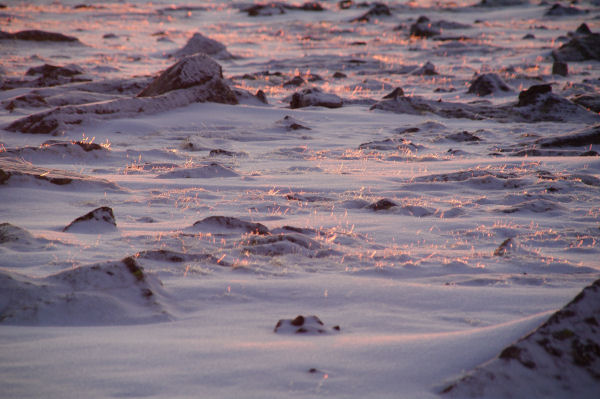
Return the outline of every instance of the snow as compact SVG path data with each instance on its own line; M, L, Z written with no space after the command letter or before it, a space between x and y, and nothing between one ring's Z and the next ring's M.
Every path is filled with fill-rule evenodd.
M9 3L1 12L9 33L38 29L78 38L78 44L1 39L0 158L0 398L129 397L292 398L595 397L598 359L579 349L597 341L597 291L569 303L599 276L600 171L597 112L576 99L586 95L591 105L600 94L600 65L597 60L568 61L568 76L552 75L552 56L584 21L594 33L600 31L598 4L584 0L576 5L587 14L544 16L550 5L523 1L393 2L368 8L328 1L303 6L294 2L273 3L261 9L236 2L126 1L84 7L72 0ZM46 64L81 71L87 81L39 80L26 72ZM411 37L411 26L424 15L439 34L426 38ZM477 76L490 78L485 96L467 92ZM567 303L577 315L549 322Z

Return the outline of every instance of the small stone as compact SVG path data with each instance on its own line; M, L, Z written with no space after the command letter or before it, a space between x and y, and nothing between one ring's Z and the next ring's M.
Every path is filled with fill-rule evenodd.
M401 87L397 87L391 92L384 96L383 99L392 99L394 100L399 97L403 97L404 96L404 92L402 88Z
M390 200L384 198L366 207L375 211L385 210L398 206L397 204Z
M553 63L552 70L552 74L557 75L563 76L567 76L568 74L568 64L565 62L556 61Z
M552 88L550 84L543 84L541 85L532 85L529 89L521 91L519 94L519 101L516 107L520 107L535 104L539 99L542 95L548 94L552 92Z

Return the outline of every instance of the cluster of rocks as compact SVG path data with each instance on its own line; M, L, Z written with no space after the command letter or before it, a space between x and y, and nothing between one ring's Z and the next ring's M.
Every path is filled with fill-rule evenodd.
M282 319L278 321L274 329L274 333L285 334L295 334L316 335L325 334L329 332L340 332L341 328L337 325L330 328L327 328L323 322L315 315L307 316L300 315L293 319Z

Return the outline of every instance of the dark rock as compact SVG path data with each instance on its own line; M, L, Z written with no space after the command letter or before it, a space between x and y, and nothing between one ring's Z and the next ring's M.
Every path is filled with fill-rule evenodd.
M354 4L353 0L341 0L339 1L338 2L338 7L341 9L350 9Z
M568 74L568 65L566 62L556 61L553 63L552 70L552 74L557 75L563 76L567 76Z
M216 90L210 96L214 102L218 102L230 104L237 104L237 99L232 90L223 82L222 67L207 55L200 53L182 59L164 71L149 84L137 97L142 97L157 96L175 90L185 89L196 86L201 86L213 83L212 88Z
M527 40L531 39L535 39L535 35L534 35L530 33L529 33L525 35L524 35L522 39Z
M328 108L342 108L343 102L341 98L334 94L322 92L319 88L307 88L293 94L290 104L290 108L294 109L297 108L301 108L311 106L320 106Z
M517 107L521 107L534 104L540 101L541 97L551 93L552 92L552 88L550 84L543 84L541 85L533 85L528 89L524 90L519 93L519 99Z
M351 20L350 22L369 22L372 17L381 16L391 16L391 12L389 8L386 4L376 2L372 4L371 8L367 12L360 16Z
M237 155L237 153L221 149L210 150L209 155L210 157L223 156L233 157Z
M582 35L588 35L592 34L592 32L586 23L582 23L575 31L575 34Z
M371 209L375 211L385 210L398 206L397 204L390 200L385 198L378 201L367 206L367 208Z
M555 3L550 9L548 9L544 15L549 16L566 16L579 15L586 14L588 11L577 8L573 6L568 6L566 7L559 3Z
M477 4L477 6L482 7L499 7L518 6L522 5L529 4L529 0L481 0L481 2Z
M36 67L29 68L25 74L29 76L38 75L42 75L48 78L52 77L55 78L61 76L66 76L68 77L78 75L83 73L83 70L81 68L74 65L64 66L57 66L48 64L44 64L44 65Z
M345 74L341 72L337 71L331 76L336 79L346 78L348 76Z
M440 35L442 31L437 27L433 26L429 18L425 16L421 16L415 23L411 25L410 30L410 36L424 38L428 38Z
M395 100L396 98L404 96L404 92L402 88L401 87L397 87L391 92L382 97L384 98L382 99L393 99Z
M259 4L253 5L247 8L242 9L242 11L246 12L248 15L253 17L258 16L269 16L276 15L285 14L285 5L282 3L270 3L268 4Z
M535 369L537 365L533 361L528 359L524 359L524 351L518 347L513 345L506 348L500 353L499 358L507 360L516 360L520 363L527 368L531 369Z
M320 3L314 1L310 1L305 3L298 7L299 10L308 11L324 11L324 9Z
M76 230L83 230L83 232L97 233L99 232L116 229L116 222L113 211L110 207L100 207L74 220L62 230L65 232Z
M117 35L112 33L107 33L109 34L105 34L101 37L104 39L115 39L119 37Z
M558 49L553 51L552 54L553 58L557 61L568 62L577 62L589 60L600 60L600 34L596 33L592 33L588 34L580 34L576 35L568 42L564 44Z
M310 128L305 126L302 124L297 120L291 116L287 115L280 121L278 121L278 125L283 125L286 129L287 130L311 130Z
M283 84L284 87L295 86L293 87L298 87L307 82L300 76L295 76L290 80L288 81Z
M262 90L259 89L256 93L255 96L259 101L265 104L268 104L268 102L267 98L265 94Z
M463 142L476 142L481 141L481 139L475 135L466 131L456 133L452 134L446 136L446 138L452 140L452 141Z
M14 39L28 41L38 41L42 42L46 41L59 42L80 42L77 38L59 33L43 31L39 30L27 30L14 33L0 31L0 39Z
M218 59L230 59L234 57L226 50L226 46L199 33L195 33L188 41L184 47L174 53L173 56L180 58L193 55L199 53L204 53Z
M328 330L320 319L316 316L304 316L300 315L293 319L282 319L278 321L274 329L274 333L314 334L320 335L328 333ZM340 331L340 326L336 326L331 329L336 332ZM318 369L310 369L309 373L316 373Z
M494 73L487 73L478 76L471 84L468 90L468 94L475 94L478 96L485 96L499 92L507 92L511 91L510 87L500 78L500 76Z
M435 69L435 68L434 64L428 61L426 63L412 72L410 73L413 75L433 76L438 74Z
M129 256L131 257L127 257L122 260L123 263L126 267L129 272L134 276L137 281L144 281L145 277L144 272L142 267L138 265L137 261L133 257ZM151 296L146 294L145 296Z

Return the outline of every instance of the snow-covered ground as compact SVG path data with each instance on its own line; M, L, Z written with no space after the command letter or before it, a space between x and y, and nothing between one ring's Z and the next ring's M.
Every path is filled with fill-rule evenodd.
M561 7L531 1L439 2L388 1L383 5L333 1L303 2L257 3L234 1L120 1L85 4L66 0L7 2L0 13L0 257L0 398L122 397L293 398L562 397L597 397L600 371L598 283L551 321L547 320L600 276L600 115L600 5L594 0Z

